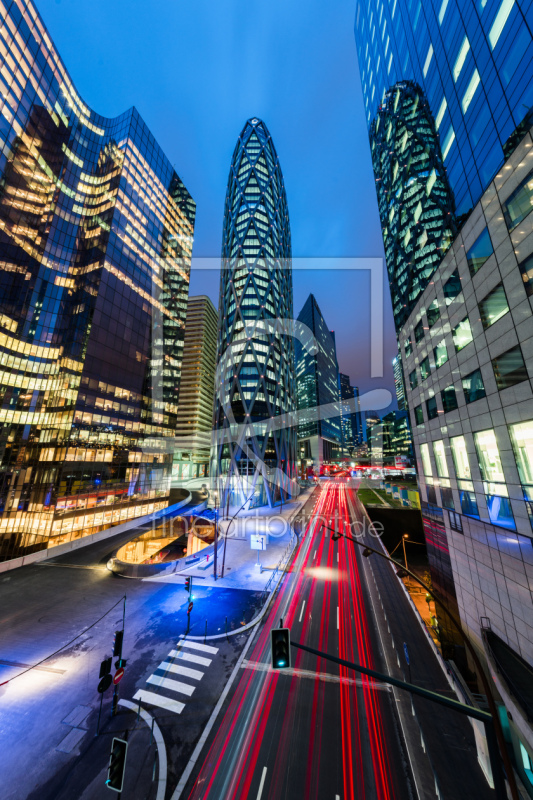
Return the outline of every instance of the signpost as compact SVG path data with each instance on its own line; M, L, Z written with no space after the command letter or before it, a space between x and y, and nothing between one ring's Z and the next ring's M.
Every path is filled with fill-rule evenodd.
M103 695L103 694L111 685L113 681L112 676L108 674L103 676L100 681L97 688L99 693Z
M265 551L267 548L267 534L251 534L250 541L250 548L253 550L257 550L257 558L256 567L259 567L261 570L261 565L259 561L259 551Z

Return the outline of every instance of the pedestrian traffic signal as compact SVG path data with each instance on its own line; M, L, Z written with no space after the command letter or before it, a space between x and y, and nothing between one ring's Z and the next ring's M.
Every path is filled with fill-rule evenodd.
M117 738L113 738L106 783L109 788L120 793L123 787L128 743L124 740Z
M290 653L290 628L277 628L271 630L271 660L273 669L281 669L290 668L291 664Z
M120 659L122 652L122 647L123 643L124 631L120 630L115 632L114 636L113 649L113 657L118 656Z
M189 576L185 578L185 590L189 593L190 593L192 580L190 576Z
M101 679L111 672L112 657L108 657L110 658L105 659L101 662L99 678Z

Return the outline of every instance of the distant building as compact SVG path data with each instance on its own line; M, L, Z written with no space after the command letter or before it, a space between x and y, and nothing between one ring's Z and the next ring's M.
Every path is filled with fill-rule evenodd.
M9 559L86 536L169 505L173 455L168 446L175 432L195 210L195 203L138 112L133 108L110 120L91 110L79 95L33 3L18 0L3 7L0 182L0 348L3 368L0 387L0 559Z
M205 476L208 471L213 424L214 388L217 348L218 314L210 299L205 296L190 296L188 300L177 419L176 426L176 440L173 465L173 483L180 483L185 480Z
M327 326L314 295L310 294L297 319L309 329L315 338L317 349L316 354L310 354L297 339L295 348L298 419L298 444L300 461L304 461L316 471L320 470L323 465L338 461L342 458L342 428L341 405L339 396L338 369L334 338ZM322 419L316 409L323 406L328 406L339 413Z
M385 415L382 420L383 432L383 457L384 465L389 466L410 466L413 459L413 449L412 438L407 410L401 411L392 411Z
M264 505L272 506L289 497L296 486L296 431L290 419L296 412L293 339L289 321L293 321L293 301L290 222L285 188L281 167L271 135L263 121L254 118L247 121L239 137L232 157L225 201L219 310L218 365L220 375L215 390L215 416L216 438L212 455L213 464L212 475L221 489L221 504L240 505L247 501L249 508Z
M349 457L353 456L355 449L361 442L360 419L361 415L359 411L354 411L354 400L358 408L358 388L351 385L349 376L343 373L339 373L339 392L342 416L341 421L343 444L343 453L345 457Z
M403 412L406 408L405 389L402 365L400 356L398 355L393 360L393 372L396 396L399 410Z

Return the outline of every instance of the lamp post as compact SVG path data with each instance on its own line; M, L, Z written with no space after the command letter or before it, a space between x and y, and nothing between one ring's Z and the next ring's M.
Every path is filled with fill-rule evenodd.
M409 572L407 559L406 552L405 542L408 538L408 534L406 533L402 535L402 540L404 556L405 568L406 572Z
M408 570L406 565L405 571L419 584L426 590L427 595L431 596L437 605L437 602L448 616L450 620L461 636L467 649L468 650L477 669L483 686L492 718L501 757L504 765L511 794L512 800L520 800L512 765L506 746L499 715L489 682L484 669L474 648L465 633L461 624L434 590L428 586L415 574ZM344 533L329 528L333 534L332 538L335 542L342 537L363 548L363 556L368 557L373 554L377 555L394 564L401 569L405 569L400 562ZM496 784L497 777L495 774L493 777Z

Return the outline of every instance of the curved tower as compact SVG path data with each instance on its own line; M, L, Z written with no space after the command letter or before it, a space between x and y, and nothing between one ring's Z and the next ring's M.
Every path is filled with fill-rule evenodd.
M451 243L456 231L453 194L450 189L443 160L447 153L442 151L432 114L422 89L412 81L402 81L393 86L386 94L371 127L370 136L372 158L396 330L399 331ZM442 147L446 151L446 141Z
M219 312L218 359L215 393L215 438L212 474L217 476L222 505L236 506L248 501L248 507L272 505L289 497L295 484L296 433L293 417L295 406L294 351L291 335L293 310L290 225L283 176L271 136L264 122L255 118L246 122L237 142L231 164L225 203Z

